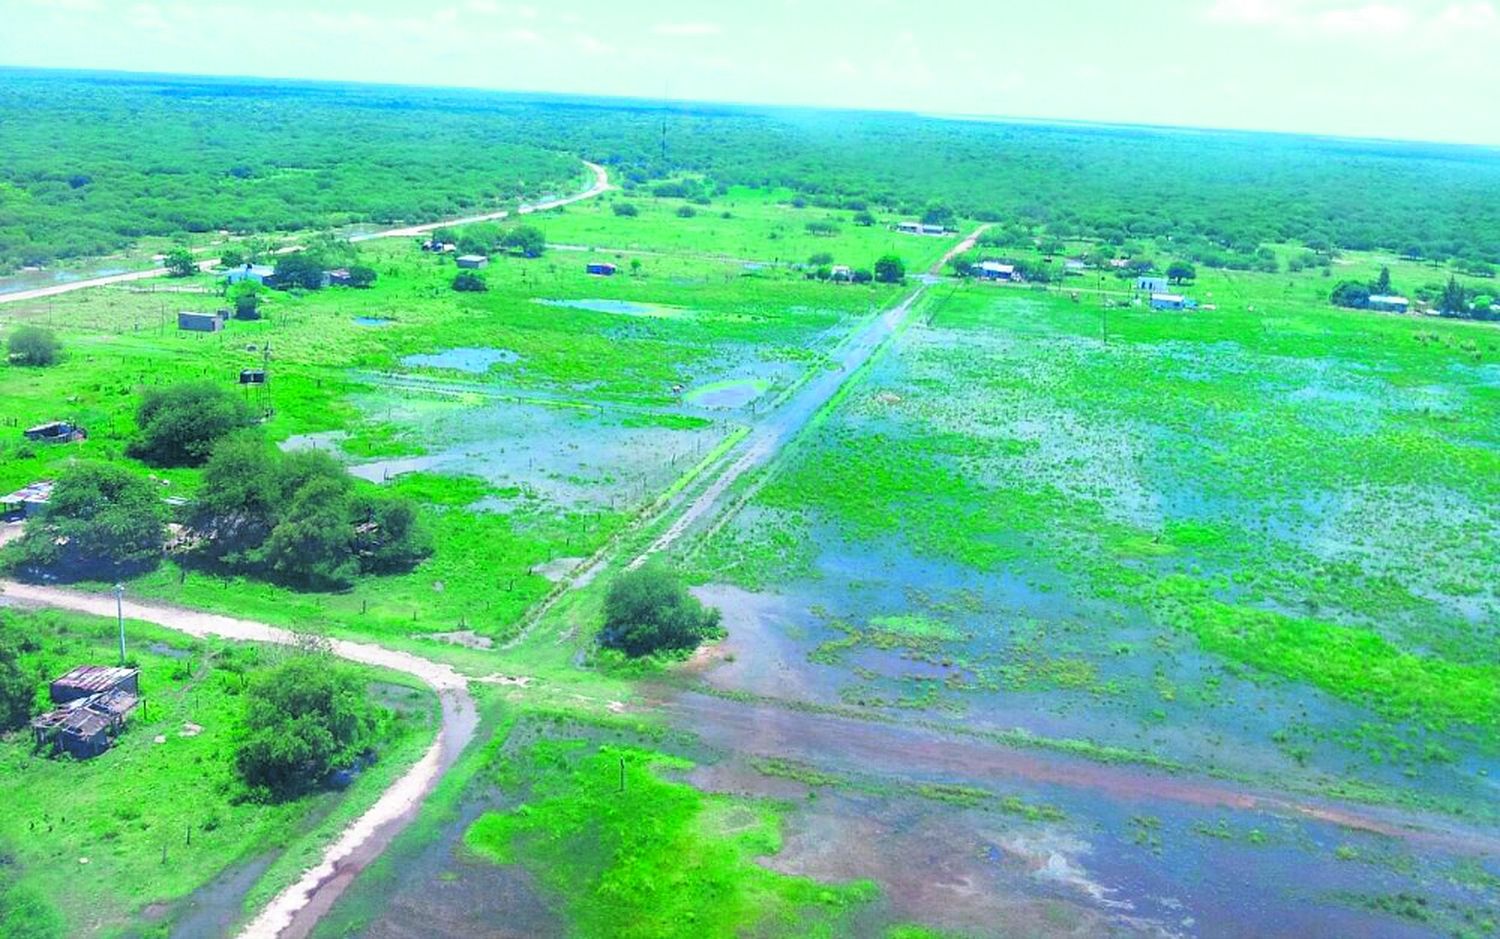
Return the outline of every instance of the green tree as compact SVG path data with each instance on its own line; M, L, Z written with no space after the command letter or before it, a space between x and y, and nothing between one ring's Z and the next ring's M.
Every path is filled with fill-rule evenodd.
M1468 312L1467 291L1454 277L1450 276L1449 282L1445 285L1438 304L1439 311L1444 314L1461 316Z
M463 292L484 292L488 290L487 282L481 274L471 270L460 270L453 279L451 287L454 291Z
M190 276L198 272L197 264L191 252L184 248L175 248L165 255L164 265L170 277L185 277Z
M614 215L621 217L635 217L639 215L639 209L634 203L618 201L612 204L612 210Z
M855 212L852 218L853 223L858 226L865 227L873 226L876 222L874 215L867 210L860 210Z
M618 575L610 585L604 600L604 625L600 635L600 644L625 652L628 656L639 657L664 652L678 652L692 649L718 629L721 617L717 610L706 608L692 596L675 576L659 565L649 564Z
M809 255L808 264L815 267L822 266L831 265L835 257L829 252L821 251Z
M283 490L279 464L269 446L258 434L247 431L228 436L216 444L204 467L201 484L187 515L188 525L203 539L202 551L214 559L234 566L259 564L258 551L278 522L283 505Z
M10 626L0 618L0 735L25 725L30 716L35 696L35 685L25 674L19 664L20 635L17 631L13 636Z
M1389 267L1383 265L1375 282L1370 286L1371 294L1385 296L1391 295L1393 289Z
M892 254L881 256L874 264L874 279L881 283L899 283L904 281L906 271L904 262L899 256Z
M47 576L63 579L110 579L151 568L160 558L165 537L165 508L155 485L119 466L85 461L68 467L59 475L50 500L41 513L28 520L22 537L16 542L10 558L12 566L28 576Z
M254 281L246 279L231 286L226 293L226 297L232 305L235 318L242 320L257 320L261 318L260 305L263 287Z
M274 273L276 287L284 289L298 287L308 290L316 290L322 288L325 269L322 260L309 250L289 253L281 256L276 261Z
M1182 261L1175 261L1168 266L1166 273L1169 280L1179 284L1187 281L1196 279L1196 270L1193 265Z
M374 284L379 274L374 268L367 265L354 265L349 268L349 286L356 288L369 288Z
M11 361L17 364L40 367L50 366L59 359L61 347L53 332L30 324L15 328L9 337L8 348Z
M251 260L242 249L231 247L225 249L221 255L220 260L221 266L225 268L240 268Z
M1370 292L1369 287L1362 283L1354 281L1343 281L1337 285L1331 293L1330 299L1333 304L1340 307L1360 309L1367 308L1369 304Z
M196 381L147 390L137 411L136 418L139 435L129 446L129 454L156 466L167 467L198 466L208 459L216 443L225 436L252 423L249 408L240 398L225 388L207 381Z
M350 670L314 653L294 656L252 680L245 694L244 725L236 744L235 765L241 778L255 796L269 802L293 798L325 785L331 771L350 766L366 752L378 723L378 715L368 702L358 677Z
M681 205L676 211L677 216L684 218L692 218L696 216L697 212L691 205Z
M526 258L536 258L542 256L545 249L545 239L543 233L533 226L523 225L508 230L501 239L501 246L507 250L517 253Z
M342 589L350 585L359 573L359 564L354 552L354 531L349 523L351 507L347 482L319 477L294 488L282 518L270 534L261 550L263 562L271 575L278 581L314 590Z
M404 500L364 496L355 499L352 505L354 526L353 549L362 571L374 573L387 573L407 570L432 554L434 544L432 535L411 503Z
M949 226L953 225L956 219L955 211L948 205L941 203L930 203L924 211L921 220L923 224Z

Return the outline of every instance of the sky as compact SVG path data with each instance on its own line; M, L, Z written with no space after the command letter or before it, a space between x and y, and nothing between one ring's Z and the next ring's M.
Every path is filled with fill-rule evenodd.
M1500 0L982 0L635 0L631 2L466 0L0 0L0 65L328 79L729 102L905 110L936 113L1232 128L1500 145Z

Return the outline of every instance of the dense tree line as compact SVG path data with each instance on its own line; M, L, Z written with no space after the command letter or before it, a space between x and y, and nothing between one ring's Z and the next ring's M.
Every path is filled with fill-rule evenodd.
M468 91L218 79L62 75L13 71L0 79L0 231L0 268L72 255L105 253L142 234L325 228L345 222L436 218L578 183L576 153L604 162L630 191L706 203L734 184L791 188L801 204L848 210L854 224L870 224L873 208L941 222L959 216L993 220L1056 239L1086 236L1112 245L1171 237L1181 259L1208 266L1272 271L1278 262L1264 244L1300 242L1316 257L1338 249L1384 249L1426 259L1454 260L1462 272L1484 277L1500 259L1500 163L1486 150L1443 145L1305 138L1261 134L965 121L879 113L822 114L736 106L674 106Z

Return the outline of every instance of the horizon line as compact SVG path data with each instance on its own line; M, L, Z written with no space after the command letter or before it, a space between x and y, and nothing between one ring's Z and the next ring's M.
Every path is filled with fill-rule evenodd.
M1377 137L1266 128L1101 120L1069 117L967 112L946 112L930 109L859 107L844 105L763 102L702 98L649 97L607 92L560 91L547 89L503 88L491 86L386 82L352 78L331 78L222 72L148 71L0 63L0 71L125 77L135 79L199 79L334 86L347 85L374 88L463 92L484 94L545 97L579 101L592 99L653 104L669 109L678 105L722 107L747 110L819 112L829 114L855 114L905 116L928 120L976 123L1017 124L1176 133L1240 134L1401 146L1431 146L1492 152L1500 156L1500 143L1484 143L1414 137Z

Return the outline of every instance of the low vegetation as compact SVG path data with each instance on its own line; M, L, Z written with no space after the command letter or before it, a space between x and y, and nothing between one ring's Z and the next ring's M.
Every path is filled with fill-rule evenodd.
M56 363L61 354L61 345L52 331L37 326L23 325L13 330L8 340L9 359L13 364L38 367L44 367Z

